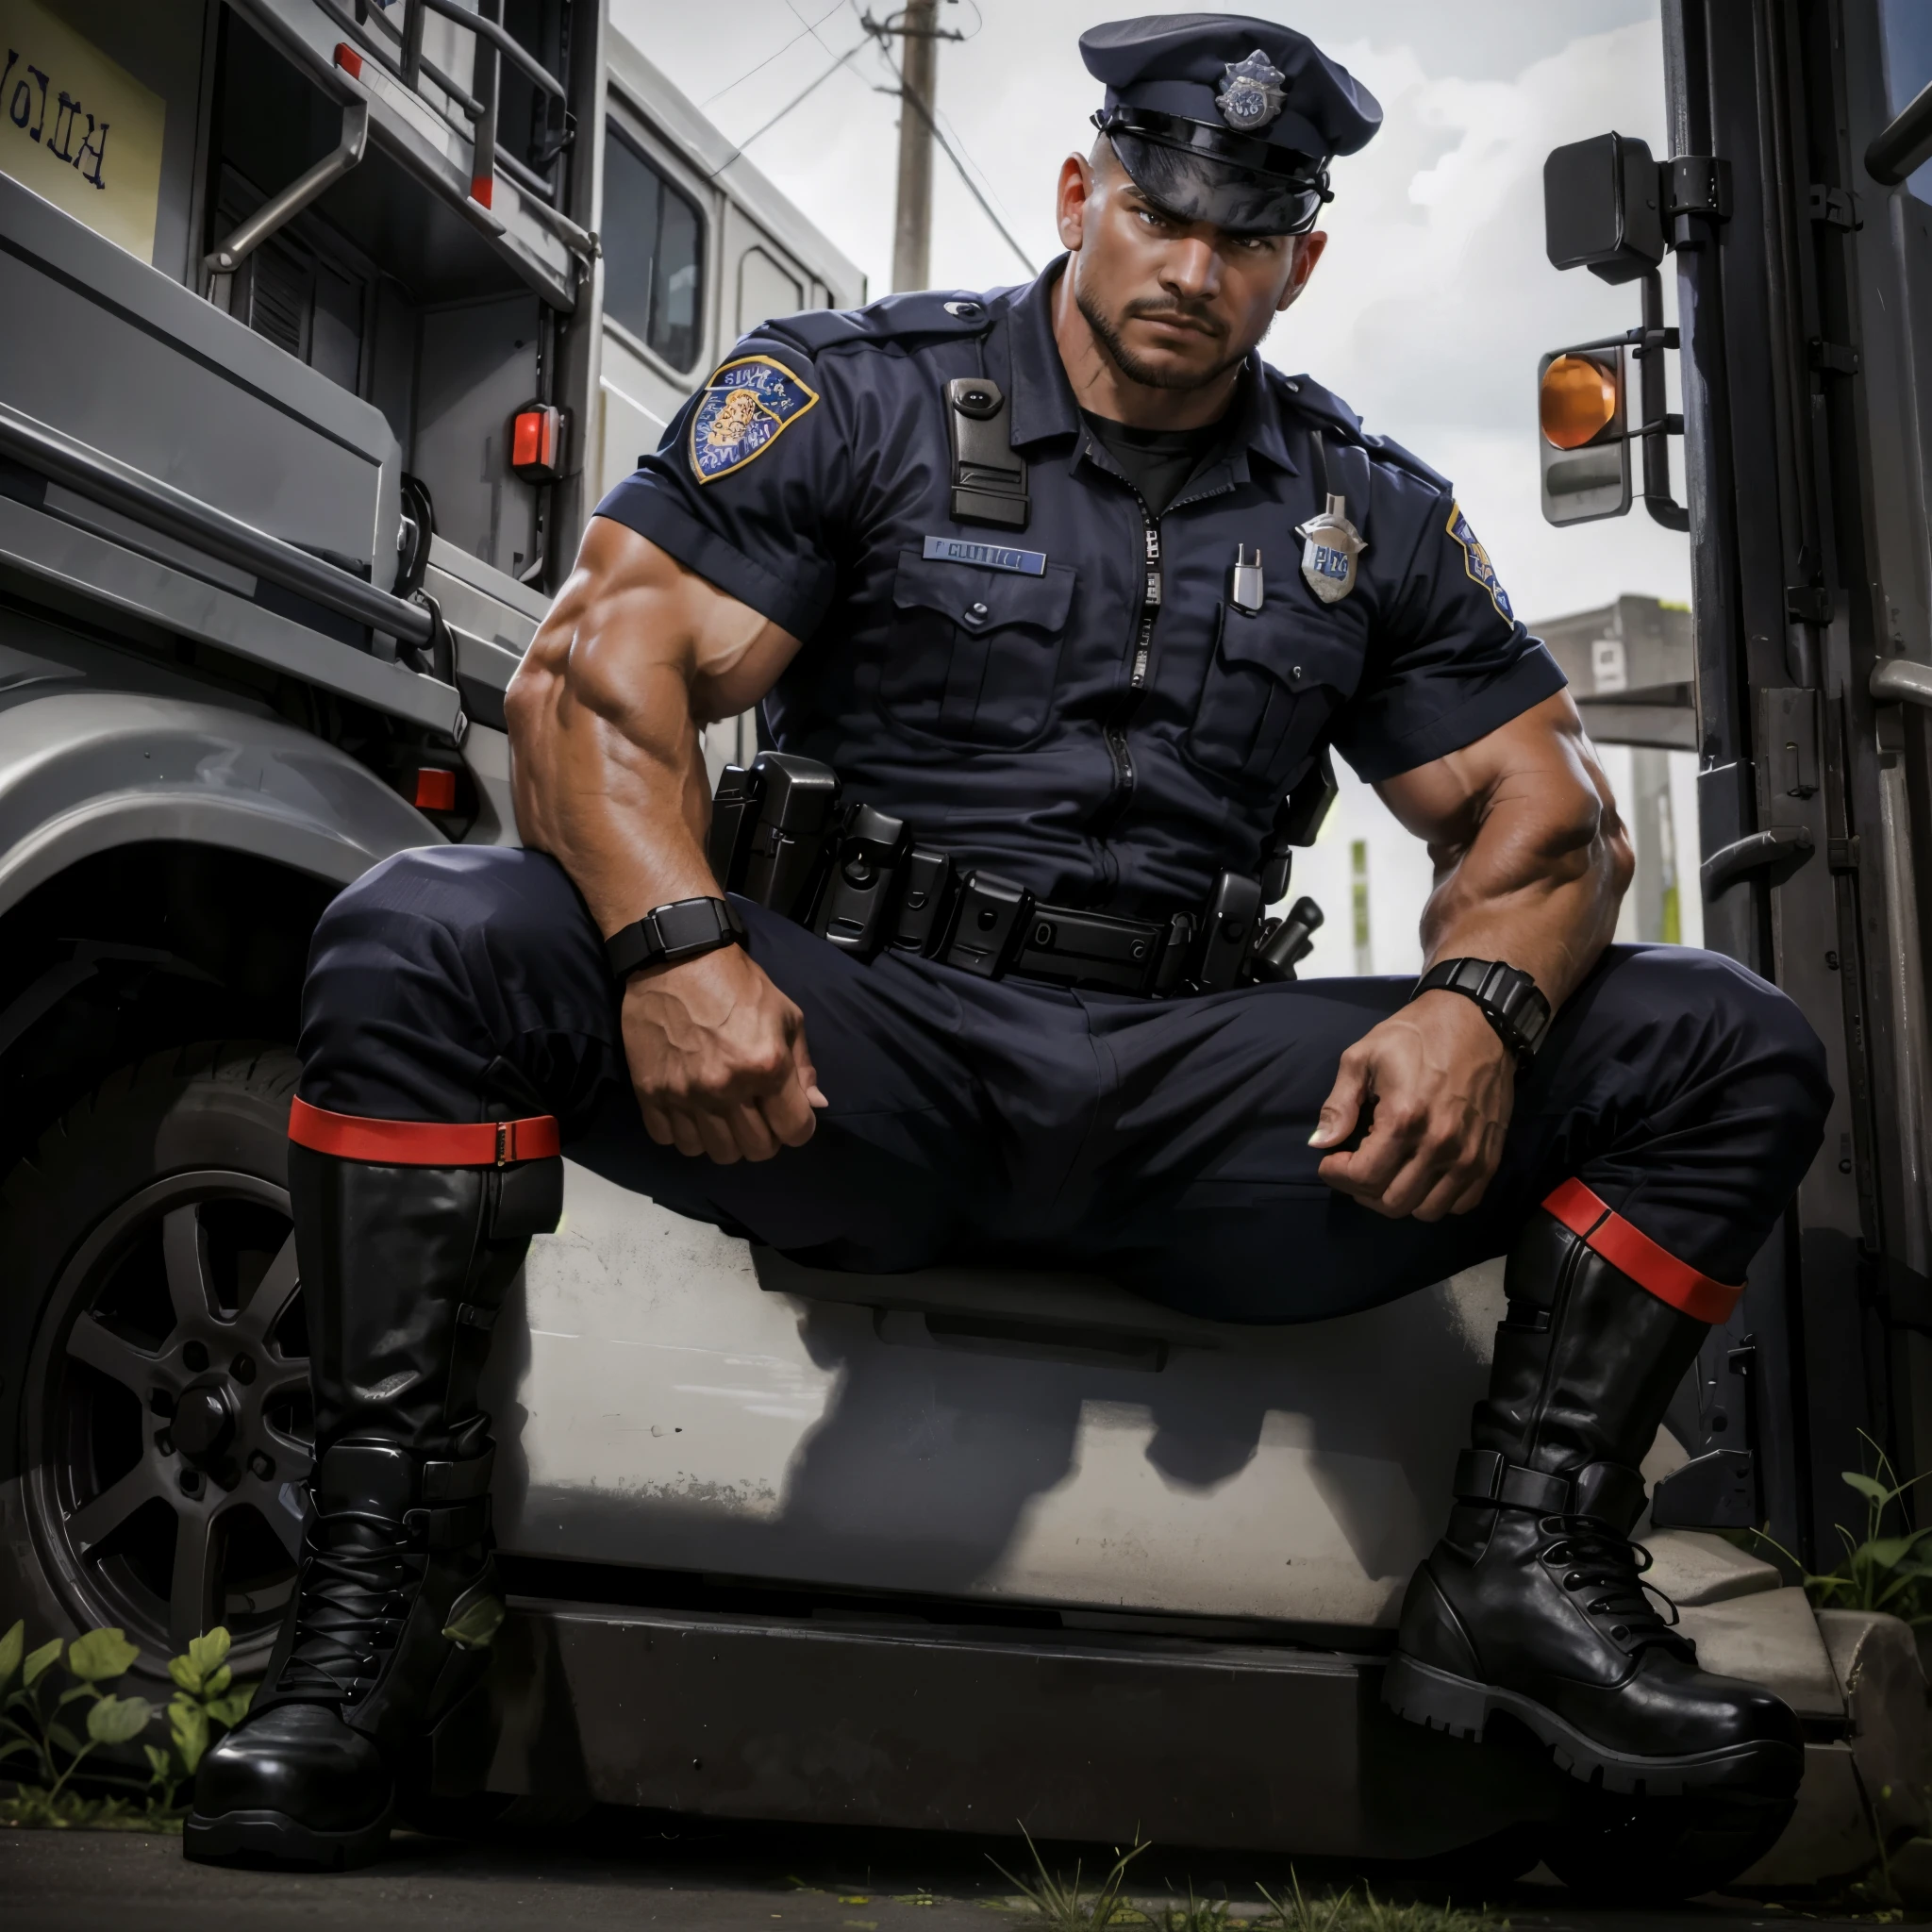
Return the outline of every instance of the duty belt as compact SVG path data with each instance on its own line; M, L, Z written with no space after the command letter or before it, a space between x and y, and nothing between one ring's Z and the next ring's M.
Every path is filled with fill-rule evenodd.
M837 774L823 762L767 751L749 768L726 766L715 795L708 858L721 886L799 921L860 959L889 949L919 956L991 979L1016 976L1060 986L1152 997L1223 991L1246 981L1291 979L1324 917L1312 899L1299 899L1285 920L1263 920L1261 881L1227 871L1218 876L1204 905L1175 908L1158 920L1133 919L1041 901L1021 885L983 869L961 870L945 852L913 841L904 822L866 805L842 805Z

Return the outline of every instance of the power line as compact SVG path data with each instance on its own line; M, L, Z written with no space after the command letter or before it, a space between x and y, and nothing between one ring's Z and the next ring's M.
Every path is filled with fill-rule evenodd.
M741 156L750 145L784 119L869 43L862 39L840 56L805 88L765 123L737 144L727 159L710 172L712 178Z
M717 90L698 104L702 108L708 107L756 75L779 58L801 40L814 34L818 25L841 9L843 0L840 0L815 21L806 23L799 33L738 77ZM793 8L794 17L803 19Z
M894 91L903 103L910 103L917 110L935 140L987 218L1029 273L1036 275L1039 270L987 199L922 98L905 86L903 74L897 62L893 60L885 41L885 30L860 16L868 30L878 42L880 54L899 85Z

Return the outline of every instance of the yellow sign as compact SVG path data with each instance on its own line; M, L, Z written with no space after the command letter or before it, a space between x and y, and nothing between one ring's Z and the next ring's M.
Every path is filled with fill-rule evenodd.
M0 0L0 170L146 262L153 260L167 104L35 0Z

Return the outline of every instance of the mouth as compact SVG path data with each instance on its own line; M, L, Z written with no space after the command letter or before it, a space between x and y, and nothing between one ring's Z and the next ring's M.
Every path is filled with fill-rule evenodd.
M1168 309L1136 312L1130 319L1151 328L1168 332L1175 336L1193 336L1211 341L1220 340L1223 331L1211 323L1190 317L1176 310Z

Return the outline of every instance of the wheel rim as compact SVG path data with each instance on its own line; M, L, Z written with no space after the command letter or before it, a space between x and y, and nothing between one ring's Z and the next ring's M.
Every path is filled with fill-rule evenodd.
M184 1651L192 1638L219 1622L230 1630L238 1671L261 1667L293 1588L312 1454L308 1353L287 1190L239 1171L204 1170L169 1176L142 1190L102 1219L63 1271L40 1324L26 1386L29 1524L48 1573L79 1626L119 1625L151 1662Z

